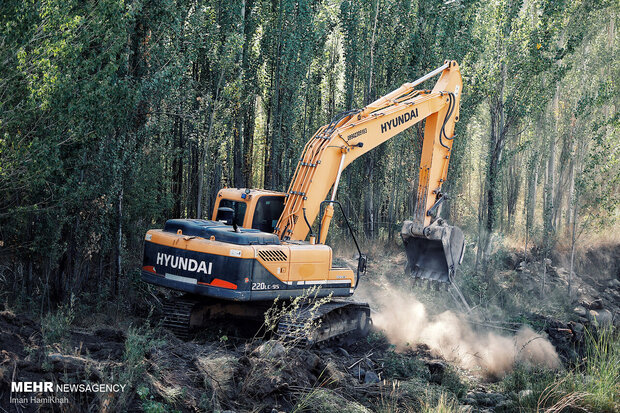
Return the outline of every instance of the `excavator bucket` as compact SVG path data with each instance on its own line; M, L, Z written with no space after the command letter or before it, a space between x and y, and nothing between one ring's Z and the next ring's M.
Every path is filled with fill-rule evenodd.
M422 234L415 234L415 224L411 221L405 221L401 233L408 261L405 271L416 279L426 279L446 283L451 283L458 267L463 259L465 246L463 232L459 227L447 225L443 220L439 219L432 224L423 229Z

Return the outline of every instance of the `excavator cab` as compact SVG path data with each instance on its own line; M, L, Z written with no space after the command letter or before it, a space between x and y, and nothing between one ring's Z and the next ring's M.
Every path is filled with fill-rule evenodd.
M232 225L233 221L242 228L255 229L268 233L273 233L277 222L283 211L286 193L261 189L237 188L224 188L219 191L214 208L212 218L213 221L221 222L227 225Z

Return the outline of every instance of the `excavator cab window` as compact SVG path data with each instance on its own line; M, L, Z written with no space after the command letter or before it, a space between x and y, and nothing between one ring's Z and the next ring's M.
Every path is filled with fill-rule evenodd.
M245 215L247 207L246 203L241 201L236 201L225 199L221 199L219 205L216 221L223 221L232 226L232 222L228 223L232 218L227 215L226 210L219 211L219 208L231 208L234 212L237 224L241 226L243 225Z
M252 228L257 229L263 232L272 233L284 209L284 197L280 196L262 196L257 202L252 224Z

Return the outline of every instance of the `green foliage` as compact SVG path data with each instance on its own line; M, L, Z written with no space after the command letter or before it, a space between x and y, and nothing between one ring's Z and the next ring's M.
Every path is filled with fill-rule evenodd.
M59 345L62 347L66 346L69 335L69 330L75 318L76 312L75 297L72 295L69 303L60 307L56 312L51 312L45 315L41 320L41 331L44 343L48 346Z
M609 328L599 330L598 332L586 331L585 356L582 364L573 369L564 371L559 373L548 370L518 364L501 382L502 389L507 393L511 393L521 407L532 410L537 409L551 409L558 412L563 408L571 408L602 412L611 412L616 411L620 405L619 389L620 377L620 342L617 332Z
M163 341L157 338L154 331L147 326L139 328L132 327L128 330L125 342L125 351L123 357L124 362L122 370L119 374L122 381L131 387L142 380L147 367L147 363L145 358L148 353L157 346L162 345Z
M620 340L619 333L612 326L595 331L586 330L586 348L584 365L576 370L568 371L564 378L565 384L562 390L567 394L582 394L582 404L593 411L608 412L617 411L620 406Z
M162 403L155 400L153 395L150 392L149 388L145 386L142 386L136 391L142 402L142 408L145 413L167 413L171 411L166 405Z
M449 365L444 371L443 376L441 382L441 386L449 391L450 393L458 398L464 397L469 389L469 385L464 381L462 376L453 366Z
M548 369L534 368L530 366L519 363L517 363L512 370L503 379L501 383L501 389L506 393L511 394L522 408L531 409L536 409L539 397L548 387L558 379L557 373Z
M401 354L391 351L389 351L383 363L383 370L386 378L408 379L413 377L420 378L427 380L430 379L430 374L428 369L422 361L413 356L405 354Z

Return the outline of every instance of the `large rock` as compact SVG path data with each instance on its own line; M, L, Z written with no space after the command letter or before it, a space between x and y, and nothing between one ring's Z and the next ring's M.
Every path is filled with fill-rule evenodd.
M326 374L329 379L331 383L337 384L341 384L345 382L345 375L332 360L329 360L325 366L324 370L324 374Z
M339 351L342 356L349 358L350 356L350 354L343 348L339 347L337 350Z
M574 338L575 342L579 343L583 341L584 335L584 330L585 328L583 324L578 322L571 322L573 321L569 322L569 326L572 331Z
M312 371L317 369L320 363L320 358L314 353L309 351L305 353L304 353L302 357L302 359L307 367L308 369Z
M599 310L603 309L603 303L601 299L599 298L596 299L589 303L588 308L591 310Z
M356 378L360 380L363 380L365 376L366 372L366 369L362 368L359 363L358 365L353 368L351 372L352 375Z

